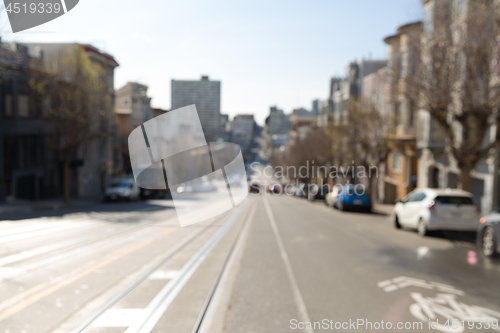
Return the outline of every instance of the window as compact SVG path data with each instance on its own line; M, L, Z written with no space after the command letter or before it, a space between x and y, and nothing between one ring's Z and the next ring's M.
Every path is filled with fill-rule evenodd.
M433 24L433 10L432 5L429 4L425 6L424 11L424 33L428 33L432 30Z
M18 95L18 116L24 118L29 117L29 99L28 95L23 94L19 94L21 95Z
M402 202L419 202L425 199L426 195L424 193L420 192L417 192L413 191L415 192L411 192L404 198L403 198Z
M7 117L11 117L13 116L12 103L12 95L10 94L5 94L4 96L5 116Z
M402 51L401 62L401 72L402 70L401 76L404 77L408 76L408 75L410 72L410 61L409 52L407 48L406 48Z
M411 202L415 200L413 199L420 193L418 192L411 192L405 196L401 201L405 203L407 202Z
M402 156L403 155L399 152L393 152L392 155L392 170L395 172L401 172Z
M466 7L466 0L456 0L455 5L456 3L456 8L457 14L461 14L465 11Z
M414 119L415 115L414 108L414 102L412 101L411 100L409 104L408 117L408 126L410 127L414 127Z
M417 202L422 201L425 199L426 195L423 193L418 193L413 199L413 201Z
M412 53L411 60L411 76L416 76L418 72L418 54Z
M438 204L445 204L466 205L473 205L474 203L472 199L473 198L468 197L456 196L438 196L433 200Z
M394 108L394 126L398 126L400 124L401 104L399 103L395 103Z
M48 97L43 100L42 111L42 117L48 117L50 115L51 107L51 101Z

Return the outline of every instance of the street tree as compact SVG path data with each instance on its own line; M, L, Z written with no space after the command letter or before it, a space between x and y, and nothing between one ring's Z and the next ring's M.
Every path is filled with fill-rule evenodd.
M425 5L424 34L421 44L422 50L422 67L419 87L421 108L429 112L432 117L439 125L446 137L447 150L459 169L459 186L466 191L471 189L471 172L480 160L486 157L500 142L500 128L498 124L497 110L500 104L499 73L500 10L498 1L488 0L476 0L474 1L434 1Z
M352 101L350 105L347 122L335 127L332 132L335 138L336 156L346 164L353 162L356 166L361 167L355 174L359 181L365 182L374 200L375 198L375 191L379 174L378 170L382 164L386 161L390 151L390 147L386 135L392 123L378 108L376 104L368 100L363 100L359 101Z
M106 110L110 109L111 101L105 82L105 72L101 66L90 59L83 48L76 44L66 48L51 61L45 61L43 68L34 69L30 85L34 90L42 93L45 97L46 115L50 123L50 133L48 139L50 146L62 163L63 175L63 199L66 204L70 199L70 170L72 162L77 156L80 147L94 140L103 140L110 135L110 120L107 116Z

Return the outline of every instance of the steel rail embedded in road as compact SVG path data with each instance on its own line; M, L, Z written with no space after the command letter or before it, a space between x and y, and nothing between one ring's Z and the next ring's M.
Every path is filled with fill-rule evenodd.
M71 333L79 333L86 332L98 318L113 306L132 292L152 274L168 262L189 245L193 243L196 239L209 230L209 228L204 228L190 238L152 268L150 269L112 299L96 311L81 324L72 330ZM178 280L185 279L173 287L177 287L180 290L198 267L201 263L200 259L204 259L212 249L218 242L241 213L241 212L246 205L245 203L239 210L228 219L224 225L195 255L188 263L190 269L185 271L185 274L181 274ZM159 305L161 305L165 299L163 296ZM142 326L138 329L142 329L146 321L140 324ZM153 312L158 309L158 306L154 306ZM149 315L147 319L151 319ZM196 258L195 262L192 261Z
M197 319L193 328L192 333L201 333L205 332L206 327L207 323L207 319L210 316L213 305L213 301L216 297L219 290L220 283L223 277L226 272L230 262L233 256L235 249L241 238L246 226L250 223L253 218L255 211L256 207L254 207L253 210L247 218L244 223L241 227L222 266L219 271L207 297L203 305L199 315Z

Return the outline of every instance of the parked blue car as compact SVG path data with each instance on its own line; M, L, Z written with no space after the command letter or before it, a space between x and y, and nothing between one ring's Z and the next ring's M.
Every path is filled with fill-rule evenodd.
M356 189L355 185L350 184L343 187L343 191L339 194L334 206L336 208L342 211L351 210L356 210L371 211L372 207L372 203L370 197L364 193L365 191L359 185Z

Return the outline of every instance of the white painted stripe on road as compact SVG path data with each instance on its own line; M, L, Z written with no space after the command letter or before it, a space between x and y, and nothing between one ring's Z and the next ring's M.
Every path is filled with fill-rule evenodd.
M291 263L287 254L274 217L269 204L268 200L264 195L263 200L266 211L269 218L272 229L277 241L281 256L284 262L289 280L291 285L294 296L295 302L299 312L300 317L302 322L311 322L306 306L296 280L295 275L292 268ZM310 328L304 328L304 332L312 333L315 331Z
M73 228L74 230L75 226L76 225L66 224L65 225L61 225L56 227L48 228L42 230L38 230L21 233L9 236L1 237L0 238L0 244L3 243L8 243L14 241L37 237L58 232L67 230ZM69 224L72 221L68 221Z
M100 231L82 237L67 241L50 245L48 245L25 251L15 254L1 258L0 259L0 266L4 266L10 264L23 260L31 258L38 255L43 254L60 249L81 243L83 243L88 240L92 240L100 235L110 234L111 235L118 230L123 229L123 227L117 227L113 228Z
M111 240L108 238L101 238L99 241L88 244L85 244L79 247L47 257L19 266L13 268L9 267L0 267L0 282L14 278L28 271L57 262L65 260L71 257L75 258L76 256L88 255L91 253L101 251L101 247L123 242L123 239L115 239ZM172 222L179 223L176 217L160 223L168 225ZM143 221L143 223L153 222L157 220L154 219ZM116 228L110 230L114 231ZM110 237L114 236L113 233Z
M157 271L156 271L148 277L148 279L153 280L167 280L175 278L178 276L179 276L180 272L179 270L159 270Z
M58 226L60 225L59 223L55 225L47 224L39 224L29 225L12 229L8 229L3 231L0 231L0 237L3 237L23 233L35 231L42 229L53 228Z
M124 324L122 327L129 326L125 333L148 333L152 330L166 310L167 310L178 294L204 260L219 241L234 223L247 205L249 201L246 201L224 224L222 228L205 243L199 251L184 265L182 269L178 271L178 275L169 281L151 301L141 314L137 312L138 322L130 326ZM85 333L94 326L101 316L106 316L111 309L104 313L85 330Z
M93 324L94 327L126 327L134 325L138 322L142 321L145 314L145 309L111 309L97 319Z
M63 248L78 244L94 238L100 235L111 234L118 230L127 228L127 226L119 226L112 228L108 228L102 231L93 232L88 235L82 237L67 241L55 244L40 247L0 258L0 266L4 266L10 264L23 260L31 258L38 255L43 254ZM154 217L152 219L141 221L134 224L135 225L149 222L161 219L162 218ZM90 219L82 221L89 222L94 222L95 220Z
M247 205L249 201L246 201L226 222L222 228L186 263L180 271L178 277L171 280L155 297L146 308L148 313L147 318L142 324L129 327L124 333L150 333L161 317L188 281L219 241L234 223Z

